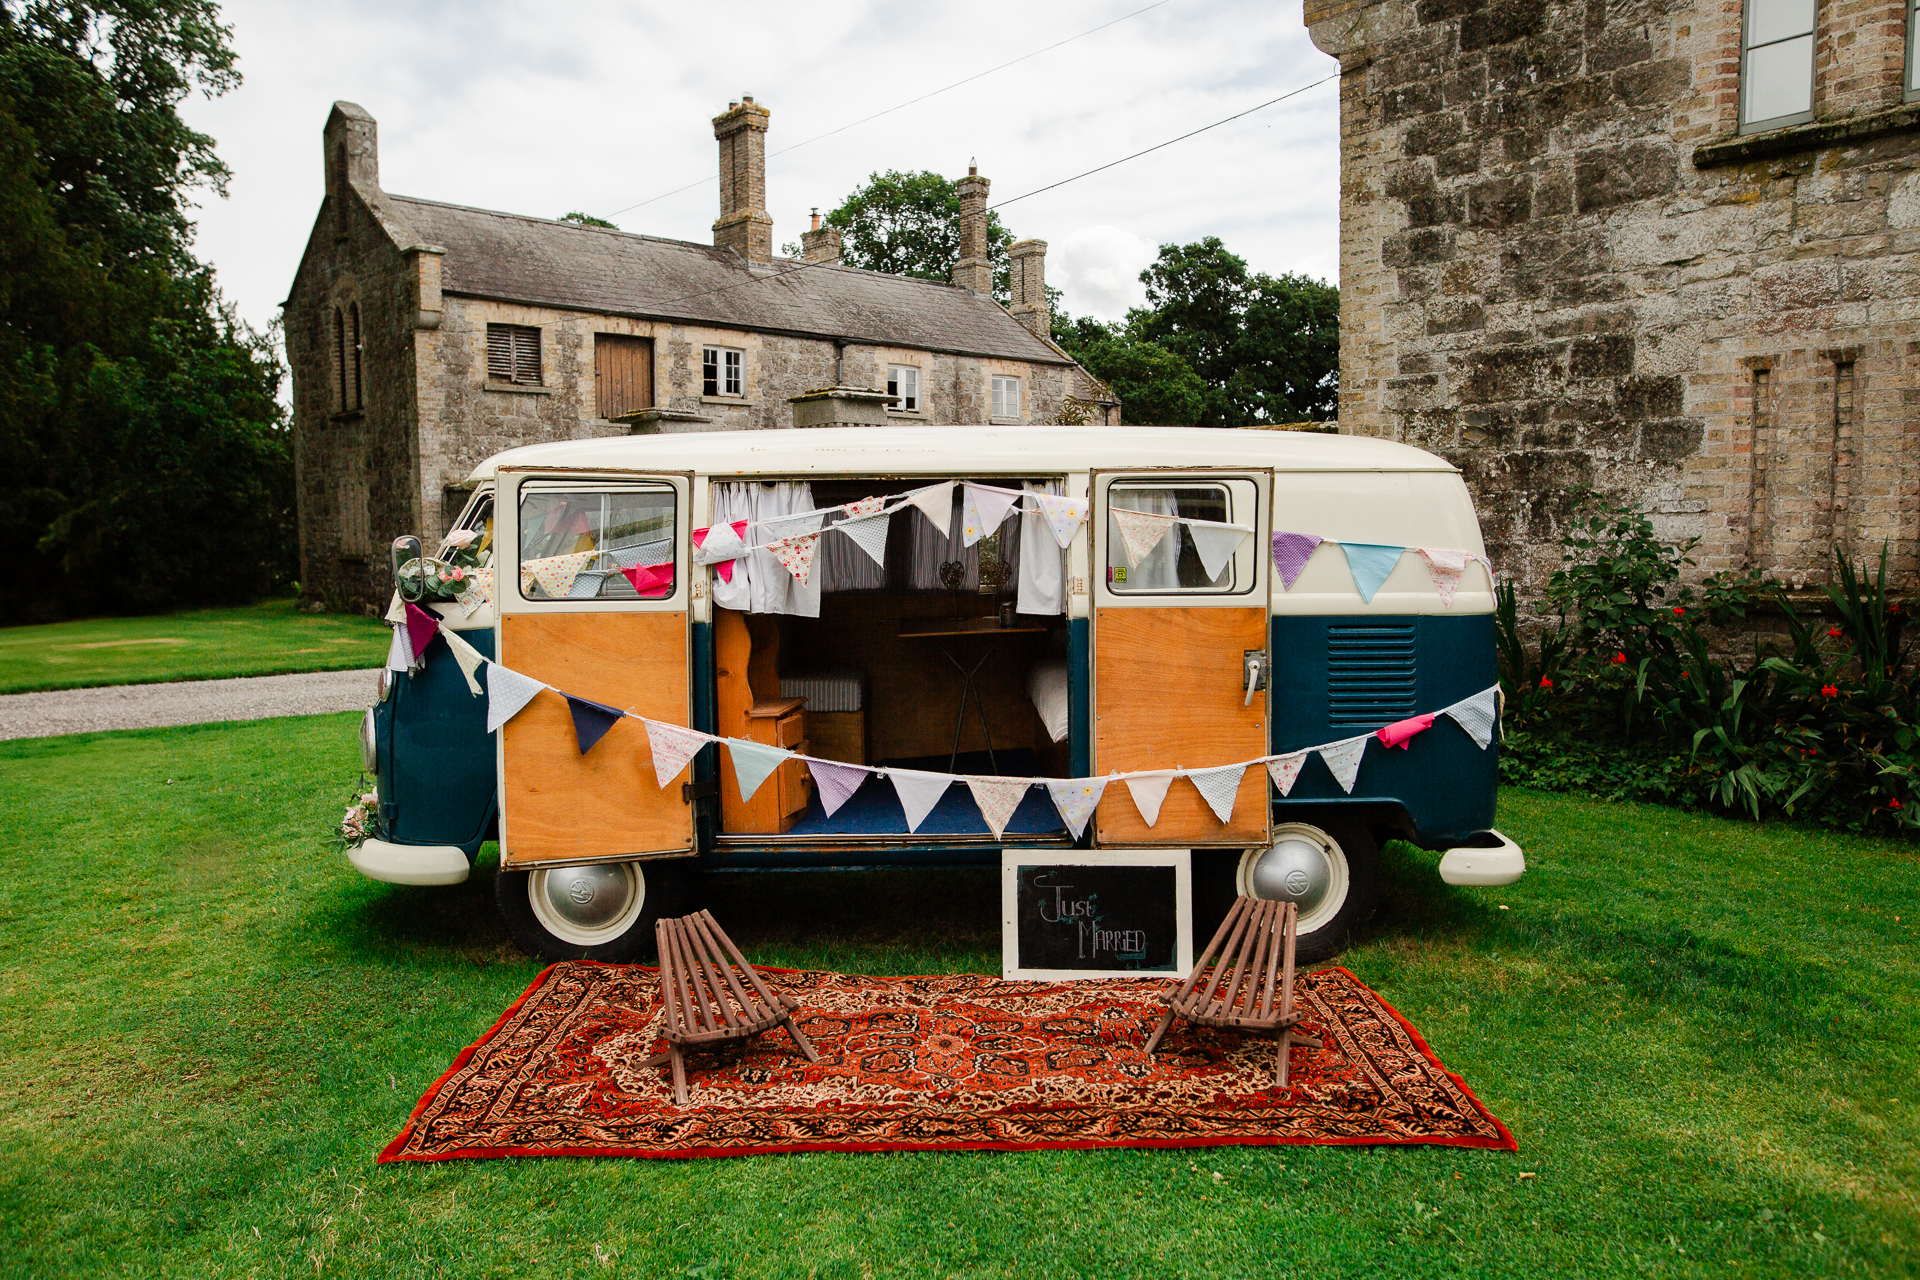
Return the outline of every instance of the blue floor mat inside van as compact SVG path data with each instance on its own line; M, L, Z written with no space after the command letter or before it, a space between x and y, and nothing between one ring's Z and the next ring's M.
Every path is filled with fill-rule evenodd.
M904 810L890 781L871 775L831 817L825 814L816 795L786 835L908 835ZM991 834L964 782L951 787L914 833L920 836L985 835ZM1009 836L1063 836L1067 833L1044 787L1032 787L1012 817L1004 833ZM1013 776L1030 775L1035 765L1031 753L1022 751L998 751L997 762L1002 771ZM987 773L989 764L985 753L963 754L954 764L955 771ZM948 757L894 762L902 767L948 771Z

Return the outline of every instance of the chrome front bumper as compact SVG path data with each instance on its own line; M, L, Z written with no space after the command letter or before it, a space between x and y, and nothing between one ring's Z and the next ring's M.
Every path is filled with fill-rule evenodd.
M407 885L449 885L465 882L471 866L464 852L456 846L424 845L401 845L370 838L348 851L349 862L364 876L380 882Z
M1517 881L1526 869L1524 854L1519 846L1497 831L1491 831L1487 834L1500 842L1489 847L1458 847L1448 850L1440 861L1439 872L1445 884L1461 886L1503 886Z

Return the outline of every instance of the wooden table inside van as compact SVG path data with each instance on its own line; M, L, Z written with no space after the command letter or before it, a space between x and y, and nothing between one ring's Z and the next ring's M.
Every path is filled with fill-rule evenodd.
M989 642L984 645L978 658L970 668L956 658L944 643L939 645L940 651L963 675L962 697L956 716L954 738L950 752L949 771L954 769L968 698L972 698L985 737L990 766L996 773L998 768L982 699L975 683L976 674L992 655L992 639L1003 635L1045 632L1047 627L1036 624L1002 625L997 617L949 620L915 620L915 630L903 630L898 633L900 639L938 639L984 638Z

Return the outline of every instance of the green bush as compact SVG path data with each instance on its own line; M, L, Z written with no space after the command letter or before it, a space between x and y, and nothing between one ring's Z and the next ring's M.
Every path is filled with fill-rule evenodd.
M1756 820L1779 815L1848 830L1893 830L1915 826L1918 701L1904 629L1908 609L1887 594L1885 548L1876 565L1855 565L1836 551L1835 583L1826 588L1832 620L1803 614L1778 581L1756 572L1714 574L1695 587L1680 583L1695 544L1662 542L1645 515L1587 494L1562 542L1563 565L1550 577L1532 634L1523 627L1513 586L1501 584L1496 615L1500 667L1510 726L1501 763L1503 780L1617 798L1738 812ZM1760 634L1770 622L1780 634Z

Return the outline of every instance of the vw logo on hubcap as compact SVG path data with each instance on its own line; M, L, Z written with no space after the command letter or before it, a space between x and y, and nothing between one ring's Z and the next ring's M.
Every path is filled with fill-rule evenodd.
M566 891L573 902L580 905L586 905L594 899L594 889L592 885L583 879L573 881Z
M1295 868L1288 871L1283 878L1286 890L1290 895L1296 898L1304 896L1310 886L1310 880L1308 875L1303 869Z

